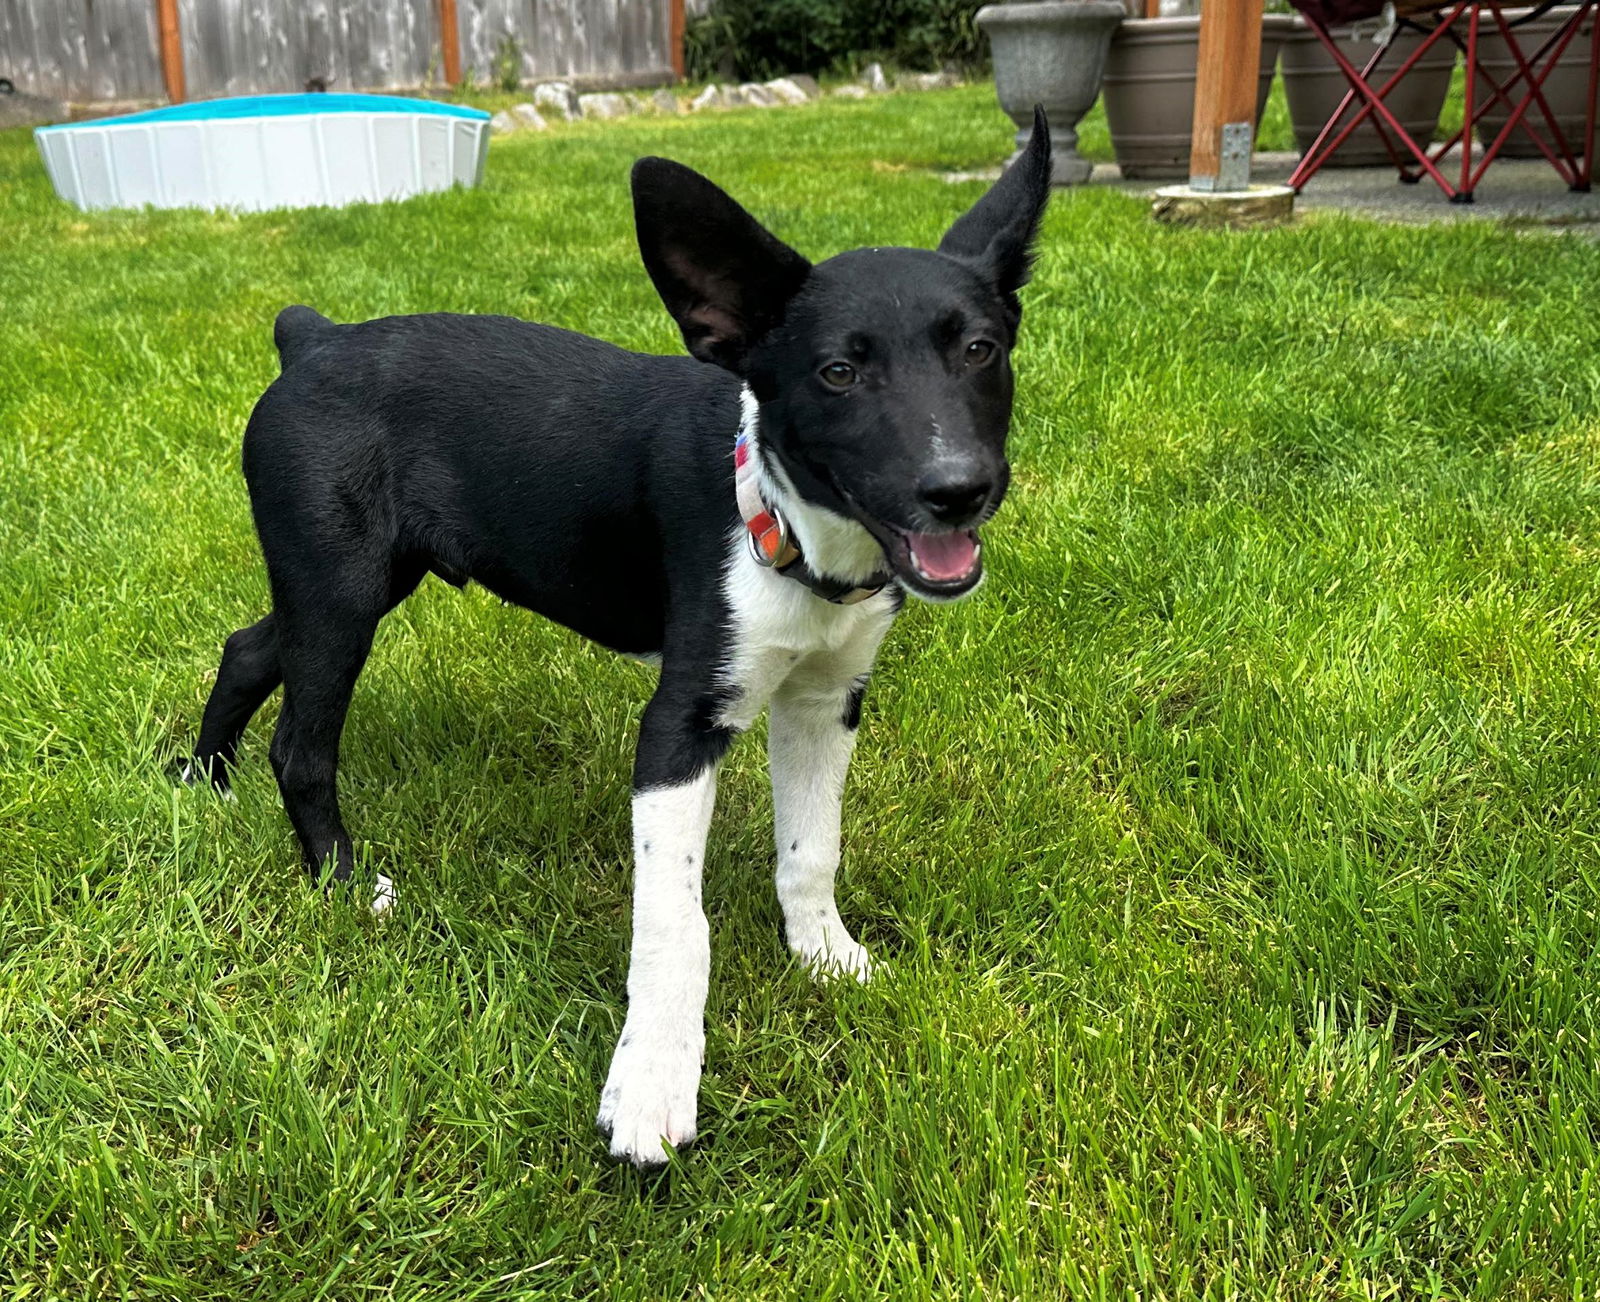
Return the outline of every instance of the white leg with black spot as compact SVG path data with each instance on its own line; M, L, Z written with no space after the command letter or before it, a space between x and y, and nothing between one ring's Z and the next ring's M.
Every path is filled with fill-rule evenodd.
M839 860L842 793L856 733L844 720L848 696L835 689L827 691L780 690L772 700L769 736L769 767L772 781L777 852L776 889L783 912L788 946L819 977L847 975L865 982L872 968L869 952L854 939L840 918L834 893Z
M664 1142L678 1148L696 1137L696 1100L704 1048L704 1016L710 965L708 925L701 904L704 850L715 799L715 768L689 783L635 793L633 804L635 883L628 1012L602 1095L597 1124L610 1135L610 1153L644 1167L666 1161Z

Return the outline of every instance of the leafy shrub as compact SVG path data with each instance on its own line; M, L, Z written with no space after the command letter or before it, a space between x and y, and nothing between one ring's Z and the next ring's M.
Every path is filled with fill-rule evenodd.
M985 44L973 21L981 0L712 0L706 12L690 20L685 33L686 63L691 79L731 78L760 80L787 73L853 69L876 57L910 68L934 69L949 64L971 68L986 58Z
M515 92L521 84L522 70L521 44L515 36L507 34L500 39L491 60L491 71L494 82L501 91Z

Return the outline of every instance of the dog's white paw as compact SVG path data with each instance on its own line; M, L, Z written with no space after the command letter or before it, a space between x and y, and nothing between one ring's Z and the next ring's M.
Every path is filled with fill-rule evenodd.
M696 1099L701 1068L702 1036L661 1039L625 1027L603 1088L597 1124L610 1138L610 1155L641 1167L665 1164L667 1157L663 1140L678 1149L696 1139Z
M396 893L392 879L379 873L376 877L374 895L370 906L372 914L380 916L387 912L393 905L396 899Z
M230 785L217 785L207 776L199 765L192 758L183 762L178 771L177 780L183 787L208 787L216 792L219 798L230 803L237 803L237 795Z
M870 952L857 942L840 923L833 926L822 926L798 939L791 935L790 948L804 963L814 978L825 981L848 977L865 984L870 978L874 967Z

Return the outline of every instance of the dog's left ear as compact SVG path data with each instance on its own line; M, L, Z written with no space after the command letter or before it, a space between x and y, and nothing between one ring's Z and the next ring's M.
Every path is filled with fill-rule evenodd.
M1021 305L1016 293L1029 279L1035 255L1033 245L1050 195L1051 149L1048 124L1042 106L1034 106L1034 124L1028 147L983 197L948 230L937 250L974 266L996 286L1010 314L1013 330L1021 319Z
M721 189L695 171L664 158L646 157L634 164L632 181L637 237L645 266L693 356L743 375L748 349L780 321L789 302L799 290L812 266L806 259L773 236Z

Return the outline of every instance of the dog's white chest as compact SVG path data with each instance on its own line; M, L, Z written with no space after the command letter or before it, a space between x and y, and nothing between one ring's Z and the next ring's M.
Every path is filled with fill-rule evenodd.
M741 730L748 728L780 687L835 699L870 670L880 641L896 614L895 598L888 589L855 605L838 605L822 600L798 582L761 567L750 558L742 534L734 540L725 586L730 608L733 641L721 684L731 695L720 720L724 725Z

